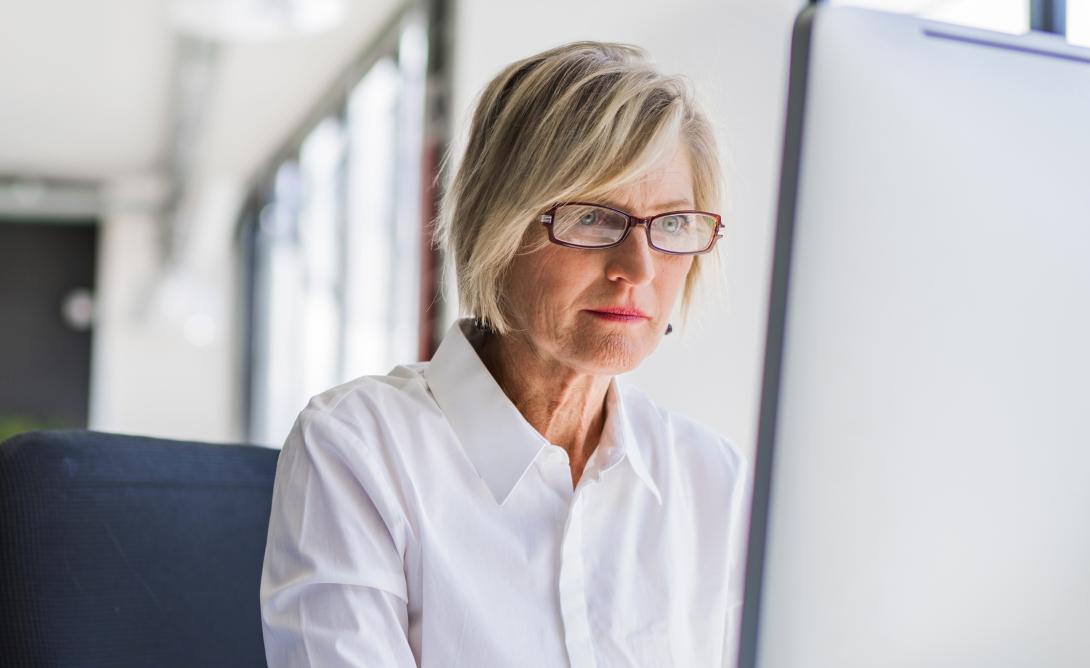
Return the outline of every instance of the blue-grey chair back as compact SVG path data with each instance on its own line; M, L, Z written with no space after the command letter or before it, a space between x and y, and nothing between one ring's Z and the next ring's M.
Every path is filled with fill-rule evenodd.
M5 666L156 667L265 666L259 611L259 585L278 450L254 446L182 442L84 431L36 431L18 435L0 444L0 664Z

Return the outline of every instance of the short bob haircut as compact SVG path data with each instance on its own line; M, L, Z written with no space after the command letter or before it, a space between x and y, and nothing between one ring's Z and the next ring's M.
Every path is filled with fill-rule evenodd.
M454 264L462 312L479 318L496 333L506 334L512 329L503 290L505 272L520 252L531 252L549 243L538 216L554 202L597 199L649 172L681 138L689 152L696 209L720 212L723 178L713 128L684 77L661 74L650 62L641 48L625 44L582 41L563 45L510 64L484 88L478 99L461 162L441 200L435 239ZM685 283L682 305L687 314L703 264L717 262L714 252L696 256ZM447 154L442 171L450 166Z

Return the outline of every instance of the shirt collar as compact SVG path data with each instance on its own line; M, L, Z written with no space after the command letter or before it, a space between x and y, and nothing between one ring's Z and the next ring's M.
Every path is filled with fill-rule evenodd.
M497 502L502 506L548 441L530 425L498 385L479 357L474 346L481 336L470 318L462 318L452 324L432 359L423 371L428 386L471 462ZM614 376L607 393L607 418L601 441L613 445L661 505L661 495L649 472L625 408L620 385Z
M472 463L498 503L502 505L543 447L548 444L547 440L530 425L497 384L477 354L471 342L481 336L475 329L472 319L465 318L457 321L451 326L424 373L428 386Z
M632 420L625 405L623 386L615 376L611 381L606 399L607 407L607 418L600 444L611 444L617 449L619 457L623 456L638 477L655 497L659 505L662 505L661 493L650 474L642 444L651 440L646 438L641 441L635 437Z

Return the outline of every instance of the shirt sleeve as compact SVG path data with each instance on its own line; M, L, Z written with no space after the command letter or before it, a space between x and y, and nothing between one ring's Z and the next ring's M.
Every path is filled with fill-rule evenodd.
M374 436L349 428L333 416L309 407L299 415L281 451L276 472L260 590L261 616L268 667L417 666L408 639L407 592L403 557L411 534L391 483L365 441Z

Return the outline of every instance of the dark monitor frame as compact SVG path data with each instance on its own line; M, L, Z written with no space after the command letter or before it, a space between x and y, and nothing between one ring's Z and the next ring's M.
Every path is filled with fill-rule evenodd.
M739 648L738 668L756 668L759 619L775 441L790 271L796 213L797 195L812 29L819 6L816 2L804 8L795 21L791 45L788 95L776 231L775 236L762 389L746 567L743 612Z

